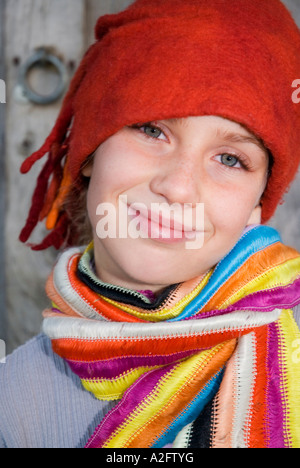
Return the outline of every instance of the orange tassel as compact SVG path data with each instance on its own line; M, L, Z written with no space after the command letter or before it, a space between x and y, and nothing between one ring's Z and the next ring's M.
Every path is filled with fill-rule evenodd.
M57 223L58 217L59 219L60 210L69 192L72 185L72 178L68 166L67 162L64 169L64 174L63 179L60 186L58 195L54 202L54 203L47 217L46 224L46 229L50 230L54 229Z
M57 196L61 182L61 176L58 174L54 174L49 187L48 191L46 195L45 202L42 210L40 214L39 221L43 221L49 214Z

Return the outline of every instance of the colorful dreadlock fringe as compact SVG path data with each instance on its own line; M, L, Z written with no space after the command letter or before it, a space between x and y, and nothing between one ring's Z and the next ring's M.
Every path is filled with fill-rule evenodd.
M79 88L82 81L87 72L87 64L93 59L95 52L95 44L86 53L72 81L68 92L64 99L63 104L55 125L50 134L41 148L24 161L20 169L22 174L27 174L36 162L47 156L47 160L37 180L37 184L32 199L31 208L25 225L22 230L19 238L21 242L26 243L39 222L47 218L46 226L50 233L39 245L28 244L33 250L43 250L53 246L58 249L64 246L70 246L74 244L77 234L68 229L70 222L68 215L63 208L64 202L71 190L72 186L80 184L80 173L75 180L71 173L68 155L70 147L70 138L74 116L74 101Z
M174 447L243 448L271 448L300 447L300 333L292 312L300 303L300 256L295 250L283 245L277 232L272 228L257 226L245 233L231 252L207 276L177 286L156 310L152 311L110 300L92 290L81 278L96 281L88 260L92 254L91 245L84 253L77 249L68 250L61 256L47 284L47 293L53 303L53 309L45 311L44 332L51 338L54 351L68 363L74 373L79 376L85 389L101 400L116 400L116 405L102 421L87 444L87 448L133 448L162 447L171 443Z

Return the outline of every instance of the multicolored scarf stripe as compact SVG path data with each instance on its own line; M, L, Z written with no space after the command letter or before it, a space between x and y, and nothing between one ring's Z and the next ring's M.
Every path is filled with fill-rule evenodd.
M300 447L300 373L300 354L296 345L300 346L300 334L291 309L300 303L300 257L296 250L281 245L277 232L268 227L257 227L247 232L224 260L206 276L190 283L191 289L187 292L186 284L175 290L167 301L154 310L154 321L146 320L150 311L142 311L140 307L113 302L87 288L75 275L83 252L71 250L63 254L48 282L47 289L55 307L45 313L44 331L52 340L54 351L68 362L71 368L81 379L85 389L91 392L100 400L120 400L96 430L86 447L161 447L174 441L174 447L190 444L196 433L194 428L211 404L209 446L214 448L227 447Z
M227 340L231 340L267 323L271 323L279 317L280 309L263 314L249 311L246 318L244 312L231 313L224 317L221 324L219 317L212 317L207 319L191 321L186 321L181 324L177 323L164 323L159 326L150 323L146 329L138 324L115 324L92 322L83 324L79 319L61 318L58 324L56 317L49 317L44 326L46 333L51 337L54 351L67 360L71 368L83 381L85 387L93 388L93 392L97 398L104 400L118 399L122 396L128 385L133 383L134 374L137 379L143 371L163 366L186 359L192 355L217 345ZM153 343L155 343L155 354L153 350ZM83 346L78 346L80 341ZM138 350L136 345L139 341Z
M266 413L266 407L264 403L266 379L265 367L260 367L264 362L266 354L266 341L262 341L261 337L265 335L267 328L263 327L255 332L240 338L238 348L228 363L223 381L216 399L217 400L214 418L214 430L212 438L212 448L225 448L229 447L244 448L266 447L264 435ZM256 352L259 344L259 354Z
M288 340L294 342L294 336L300 336L296 325L291 318L291 312L284 311L279 321L242 337L235 352L226 365L226 370L219 391L214 400L213 425L211 431L210 448L291 448L300 446L299 414L299 364L293 360L292 372L288 379L280 377L286 374L286 367L289 363L281 358L281 348L278 338L278 332L279 322L287 320L293 324L294 329ZM193 423L185 427L178 436L173 446L175 448L189 446L193 433ZM285 407L290 398L286 394L289 385L293 387L294 403L287 411ZM285 346L291 347L286 342ZM289 414L294 414L291 419ZM254 351L259 349L259 353Z
M252 257L255 256L252 260L256 266L255 275L251 278L248 272L247 284L251 292L257 290L257 286L251 290L251 279L261 279L257 269L260 264L261 257L266 257L265 249L279 242L280 238L276 230L271 231L265 226L258 227L246 232L238 243L232 250L216 267L207 285L202 291L184 310L175 320L182 320L194 316L205 308L205 307L214 296L218 290L220 291L224 286L230 277L237 281L242 274L239 270L243 265L248 269L247 261ZM262 276L266 277L266 266L264 261L263 263ZM241 289L240 279L237 284L234 285L237 290ZM231 303L235 302L231 288ZM240 297L244 297L245 292L240 290ZM295 250L292 255L299 256ZM257 236L258 231L261 233ZM263 252L263 255L258 254ZM220 294L223 296L224 292Z
M135 448L162 446L173 441L178 431L197 416L206 403L214 396L218 388L224 360L229 357L235 346L234 341L217 346L214 350L205 351L177 364L146 374L133 385L124 396L122 400L113 411L114 417L107 416L103 421L88 445L89 448L95 448L100 445L104 448L118 447ZM173 416L170 421L170 412ZM123 411L126 404L126 412ZM161 432L161 427L165 428Z
M215 399L214 424L211 439L211 448L237 447L242 448L285 448L300 447L300 430L299 426L300 414L300 391L299 382L300 376L299 353L295 351L293 344L299 340L299 330L292 316L292 311L283 311L278 321L242 337L234 354L227 364L225 373L218 393ZM188 446L193 428L188 426L177 438L174 447ZM290 350L288 356L285 350Z

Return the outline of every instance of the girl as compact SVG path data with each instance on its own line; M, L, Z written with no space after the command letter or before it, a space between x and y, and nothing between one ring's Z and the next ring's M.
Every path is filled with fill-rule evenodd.
M53 306L45 312L42 334L14 353L0 370L0 445L4 447L49 447L128 448L167 447L253 448L300 447L300 381L299 330L293 316L300 302L300 256L295 250L283 245L277 232L266 225L296 173L299 164L300 108L292 101L292 85L300 68L300 34L287 9L277 0L164 0L139 0L122 13L100 18L96 27L96 41L85 56L72 83L55 126L42 148L23 163L22 172L28 172L37 159L49 155L38 180L28 220L19 238L26 243L39 220L45 219L50 233L35 250L53 246L63 250L45 287Z

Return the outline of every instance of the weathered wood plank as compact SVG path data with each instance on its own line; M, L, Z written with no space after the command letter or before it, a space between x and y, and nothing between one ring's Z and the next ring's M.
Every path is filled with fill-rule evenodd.
M282 1L286 6L289 10L295 19L298 25L300 26L300 4L299 0L282 0Z
M43 163L37 165L31 173L22 177L19 172L20 165L26 157L40 146L53 126L60 107L60 102L42 107L18 99L16 91L20 66L39 47L51 48L64 62L67 67L77 65L83 53L84 42L85 8L84 0L8 0L6 16L6 45L7 93L8 97L7 110L6 145L7 179L6 256L7 306L8 311L7 330L8 347L10 351L40 331L41 312L48 303L44 293L44 284L56 257L56 251L48 251L44 253L35 253L20 243L18 237L27 215L37 175ZM42 228L38 234L39 240L45 232Z
M108 14L113 14L123 10L129 6L134 0L86 0L87 12L87 20L86 41L86 45L92 44L94 41L94 27L98 18L103 15Z
M4 255L5 249L4 231L5 227L5 202L6 192L5 169L5 116L6 104L0 104L0 252L2 260L0 271L0 339L5 340L6 338L6 328L5 324L6 316L5 283L5 259ZM0 79L6 81L4 65L4 30L5 8L5 2L1 0L0 5Z

